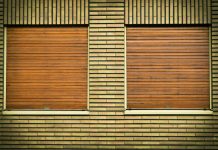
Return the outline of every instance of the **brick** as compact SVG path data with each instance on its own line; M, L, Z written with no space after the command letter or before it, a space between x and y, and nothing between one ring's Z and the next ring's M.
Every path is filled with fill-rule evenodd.
M125 16L124 3L126 8L129 1L119 0L90 0L89 33L89 67L90 71L89 78L89 91L89 106L90 114L86 116L66 116L62 115L58 116L18 116L1 116L0 125L0 149L20 149L24 148L29 149L86 149L216 149L217 141L217 131L218 125L216 116L184 115L138 115L128 116L124 114L124 88L124 82L125 72L124 68L125 44L124 23L134 24L135 17L132 22L133 15ZM218 48L217 44L218 26L217 19L218 2L213 0L212 27L212 50L213 56L212 61L214 110L218 110L218 98L217 87L218 83L216 78L218 60L217 56ZM1 23L0 33L0 69L3 70L3 25ZM0 0L0 23L4 20L2 12L2 0ZM0 87L1 94L0 95L0 105L2 107L3 87ZM0 81L3 82L3 71L0 71ZM172 16L169 21L165 24L172 24ZM149 16L145 16L144 20L147 20ZM171 15L179 15L176 13L171 13ZM63 20L63 16L57 19ZM89 23L86 20L84 24ZM134 8L136 10L136 2ZM164 21L165 15L162 18ZM88 6L86 8L88 13Z

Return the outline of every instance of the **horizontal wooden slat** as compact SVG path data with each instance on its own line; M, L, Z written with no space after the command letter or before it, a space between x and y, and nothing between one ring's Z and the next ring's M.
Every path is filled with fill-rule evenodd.
M9 103L7 106L9 107L17 110L18 109L34 110L33 109L39 110L41 108L48 110L49 109L58 110L73 109L77 109L82 107L86 107L87 104L85 103L74 103L74 105L72 105L72 102L55 102L55 104L52 104L52 101L49 102L49 100L46 104L46 102L40 102L36 101L31 103L31 106L27 101L19 102L15 101L17 102ZM45 107L48 106L50 107Z
M187 28L174 27L164 28L128 27L127 31L127 89L128 109L170 109L209 109L209 103L209 45L208 47L209 39L208 28L204 27L185 27Z
M41 27L37 28L29 27L31 28L23 28L19 27L13 28L12 27L7 29L7 100L7 109L71 109L83 110L87 108L87 70L88 36L88 29L84 27L79 28L77 27L62 27L64 28L57 27L45 28Z
M174 109L193 109L193 106L195 106L195 108L204 108L207 104L208 106L208 100L203 101L193 100L176 100L172 101L166 100L160 101L162 100L158 100L154 101L145 101L141 103L140 102L138 103L130 103L127 105L131 108L142 109L147 109L143 107L145 106L149 106L149 108L157 108ZM176 106L178 107L175 107Z

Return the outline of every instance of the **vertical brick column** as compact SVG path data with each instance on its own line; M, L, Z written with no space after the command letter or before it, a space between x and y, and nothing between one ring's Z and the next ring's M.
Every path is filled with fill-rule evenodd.
M212 67L212 91L213 109L214 111L218 111L218 18L218 1L216 0L212 0L212 19L211 43L212 49L211 47L212 53L211 51L212 57L212 61L211 59Z
M4 95L3 97L4 91L4 28L3 23L4 19L3 21L4 17L4 9L3 5L4 1L2 0L0 0L0 71L1 69L0 74L0 110L3 109L3 99Z
M97 115L111 115L120 114L116 112L123 112L124 108L124 58L124 0L90 0L90 8L89 12L90 16L89 24L90 22L89 41L89 90L90 94L89 96L90 100L89 104L92 114Z

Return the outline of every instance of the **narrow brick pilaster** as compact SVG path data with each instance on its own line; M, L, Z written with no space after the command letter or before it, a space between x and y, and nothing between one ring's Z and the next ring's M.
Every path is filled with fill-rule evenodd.
M3 26L4 18L4 1L2 0L0 0L0 110L3 109L3 100L4 94L3 96L4 92L4 24Z
M218 111L218 87L217 89L218 83L218 56L218 37L218 20L214 18L218 18L218 1L216 0L212 0L212 19L211 43L211 55L212 55L211 59L212 78L211 76L212 82L212 91L213 109L214 111Z
M124 0L90 0L90 21L89 44L89 61L90 83L90 111L95 112L111 112L112 116L116 112L124 110Z

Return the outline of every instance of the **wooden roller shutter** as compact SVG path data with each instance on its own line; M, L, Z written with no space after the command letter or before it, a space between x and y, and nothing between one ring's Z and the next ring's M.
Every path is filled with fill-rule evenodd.
M7 96L6 105L7 109L40 109L57 110L85 110L87 107L87 65L88 43L88 31L87 27L19 27L9 27L7 30L7 80L6 86L7 86L6 98Z
M127 31L127 101L128 109L209 109L210 104L209 99L209 42L208 27L174 27L162 28L128 27Z

